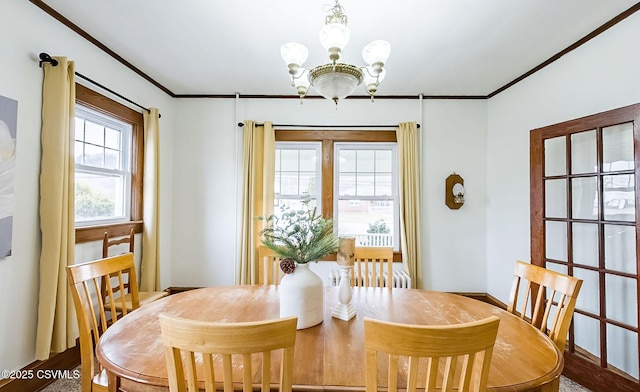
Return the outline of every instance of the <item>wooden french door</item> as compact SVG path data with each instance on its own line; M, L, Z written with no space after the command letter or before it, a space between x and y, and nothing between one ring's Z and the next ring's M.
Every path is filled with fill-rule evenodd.
M640 221L640 189L634 185L640 173L640 104L638 104L534 130L530 132L531 232L531 260L534 264L584 279L579 295L565 355L565 374L595 391L639 391L640 354L639 337L639 309L640 231L637 226Z

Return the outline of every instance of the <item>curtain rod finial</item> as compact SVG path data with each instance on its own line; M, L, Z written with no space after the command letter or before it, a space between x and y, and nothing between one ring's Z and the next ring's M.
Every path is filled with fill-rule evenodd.
M58 65L58 61L50 56L49 54L43 52L39 54L40 61L39 64L40 68L44 62L47 62L52 64L52 66L56 66Z
M244 123L240 122L236 125L239 127L243 127L244 125Z

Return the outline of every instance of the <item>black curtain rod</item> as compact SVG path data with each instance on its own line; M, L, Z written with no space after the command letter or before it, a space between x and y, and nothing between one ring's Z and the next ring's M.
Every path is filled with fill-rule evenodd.
M75 71L75 75L112 94L150 113L150 109L147 108L139 104L103 85ZM46 53L40 53L39 56L40 59L39 66L42 67L42 63L47 62L52 64L52 66L58 66L58 61ZM158 117L161 117L160 113Z
M289 127L312 128L394 128L394 129L398 127L398 125L307 125L285 124L271 124L275 127ZM239 122L237 127L243 127L245 123ZM262 123L255 124L259 126L265 125ZM417 124L417 128L420 128L420 124Z

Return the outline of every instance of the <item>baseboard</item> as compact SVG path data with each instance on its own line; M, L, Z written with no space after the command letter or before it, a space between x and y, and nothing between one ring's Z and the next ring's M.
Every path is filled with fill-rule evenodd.
M492 305L496 306L505 310L507 309L507 305L496 298L487 293L481 293L459 292L454 292L451 294L456 294L475 299Z
M182 292L192 290L202 288L200 287L169 287L164 290L165 291L166 291L171 295Z
M55 378L51 378L39 376L39 374L47 375L51 374L50 370L60 370L60 371L73 369L80 364L80 354L79 345L68 349L61 353L55 355L44 361L35 361L21 369L21 373L28 376L24 378L4 379L0 380L0 392L13 392L38 391L56 380Z

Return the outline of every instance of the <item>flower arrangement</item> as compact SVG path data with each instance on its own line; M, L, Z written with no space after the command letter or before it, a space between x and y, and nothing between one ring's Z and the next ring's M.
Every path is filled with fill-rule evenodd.
M310 206L311 200L308 196L302 199L302 205L300 209L282 207L280 216L273 214L266 218L267 226L260 233L262 237L262 243L282 259L280 266L284 273L292 273L295 268L295 263L304 264L317 261L327 255L338 250L338 240L334 234L334 225L332 219L326 219L320 215L316 214L316 208ZM261 220L265 218L259 216Z

